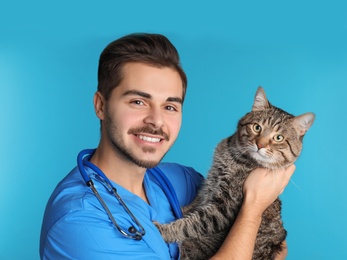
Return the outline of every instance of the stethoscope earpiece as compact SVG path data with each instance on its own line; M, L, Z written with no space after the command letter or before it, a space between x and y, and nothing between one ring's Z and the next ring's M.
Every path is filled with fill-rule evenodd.
M128 229L129 232L133 234L135 234L134 237L134 239L138 241L142 239L142 234L139 232L137 230L134 226L130 226Z
M134 226L130 226L128 229L129 232L133 234L135 234L137 231L135 227Z
M135 240L139 241L140 240L142 239L142 235L136 234L135 236Z

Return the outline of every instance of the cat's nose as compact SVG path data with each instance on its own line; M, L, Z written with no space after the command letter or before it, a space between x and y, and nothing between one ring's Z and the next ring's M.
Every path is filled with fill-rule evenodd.
M265 144L264 144L260 142L257 143L258 150L260 150L260 149L265 147Z
M266 137L262 136L261 136L256 140L255 139L256 143L256 146L257 144L258 150L259 150L263 148L266 148L269 144L269 143Z

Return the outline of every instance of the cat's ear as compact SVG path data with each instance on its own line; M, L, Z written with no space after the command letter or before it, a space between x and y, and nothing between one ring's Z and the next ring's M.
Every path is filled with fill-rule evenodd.
M262 87L258 87L257 91L256 92L252 109L252 111L260 111L270 107L270 104L267 99L266 96L264 89Z
M303 136L306 132L312 125L314 121L315 117L315 114L311 113L306 113L299 116L294 117L293 121L293 125L295 129L299 136Z

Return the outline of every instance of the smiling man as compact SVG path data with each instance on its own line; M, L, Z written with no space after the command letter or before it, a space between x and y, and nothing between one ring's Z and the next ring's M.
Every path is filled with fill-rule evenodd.
M192 202L204 178L192 168L173 163L160 163L161 160L176 140L181 126L183 101L186 93L187 79L180 65L177 50L166 37L156 34L131 34L109 44L100 55L98 77L98 89L94 96L94 104L95 112L101 123L101 138L98 147L93 150L83 150L78 157L78 165L57 185L47 204L41 230L40 249L40 259L179 259L178 245L165 243L153 222L168 223L181 216L180 208ZM260 170L251 174L245 184L245 201L240 214L227 239L214 258L223 259L249 259L252 254L256 235L260 224L262 212L275 200L287 183L294 169L274 174L265 174Z
M99 167L111 180L147 201L143 185L143 179L146 168L153 168L158 164L177 138L181 124L183 95L182 81L178 72L171 68L165 67L158 67L141 63L130 62L124 65L123 70L124 79L112 92L107 102L100 92L95 93L94 102L96 114L102 123L102 132L100 144L90 161Z

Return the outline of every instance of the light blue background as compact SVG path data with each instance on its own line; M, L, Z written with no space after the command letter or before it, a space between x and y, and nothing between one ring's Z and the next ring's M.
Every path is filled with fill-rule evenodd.
M304 149L291 182L282 196L284 209L283 214L285 225L288 230L289 260L347 259L346 146L347 114L346 105L347 73L347 5L342 1L226 1L209 1L11 1L2 1L0 8L0 159L0 259L38 259L39 234L44 208L50 194L57 183L75 164L78 150L97 146L99 137L99 123L93 111L92 99L96 86L96 72L99 53L111 41L130 32L150 32L163 33L175 44L181 55L182 62L189 79L182 131L174 147L165 159L193 166L204 174L209 170L215 145L235 130L237 120L251 108L256 87L263 85L271 103L297 115L309 111L316 113L316 121L305 137Z

